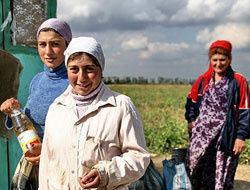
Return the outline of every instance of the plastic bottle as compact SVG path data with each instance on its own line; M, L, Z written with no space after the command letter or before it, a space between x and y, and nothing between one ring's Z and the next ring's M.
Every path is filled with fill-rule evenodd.
M23 152L27 157L32 157L40 155L41 149L41 143L38 135L32 123L28 117L19 109L14 109L11 114L12 122L13 122L14 130L16 134L18 140Z

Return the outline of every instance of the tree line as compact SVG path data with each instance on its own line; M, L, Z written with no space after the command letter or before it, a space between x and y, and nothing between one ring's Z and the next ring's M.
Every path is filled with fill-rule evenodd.
M186 84L193 85L197 79L183 79L178 77L174 78L159 77L155 79L156 78L151 78L149 79L141 76L137 77L131 77L127 76L127 77L120 78L116 76L111 76L113 77L107 76L109 77L104 77L103 80L105 84ZM248 81L249 86L250 85L250 81Z
M175 78L171 78L159 77L155 79L156 78L151 78L149 79L141 76L137 77L131 77L127 76L127 77L120 78L116 76L110 77L109 75L108 77L104 77L103 80L105 84L188 84L193 85L196 80L197 79L182 79L177 77Z

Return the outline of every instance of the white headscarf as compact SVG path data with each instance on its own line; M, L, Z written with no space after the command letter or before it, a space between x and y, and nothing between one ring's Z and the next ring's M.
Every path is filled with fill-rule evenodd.
M73 54L79 52L84 52L90 54L95 57L98 62L100 66L102 71L104 70L105 62L105 60L103 52L100 44L92 37L77 37L79 38L74 38L72 39L64 53L65 57L65 63L67 68L67 66L68 58Z

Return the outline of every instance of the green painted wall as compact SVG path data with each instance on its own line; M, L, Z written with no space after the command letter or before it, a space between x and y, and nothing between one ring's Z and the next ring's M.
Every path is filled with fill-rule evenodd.
M39 72L43 71L43 63L38 55L38 53L34 54L17 54L13 53L14 56L18 58L23 66L23 69L20 74L20 82L18 94L18 99L23 106L26 104L27 99L29 92L29 85L33 77Z
M14 131L12 134L12 138L6 139L8 138L0 138L0 189L2 190L9 189L8 186L14 174L17 165L22 155L22 151L16 137ZM13 53L11 54L18 58L23 66L23 69L20 74L19 79L20 77L20 83L18 93L18 99L23 106L25 105L28 97L29 91L29 86L30 82L36 73L43 71L43 64L40 59L37 52L35 55L34 53L26 54L15 54Z
M0 137L0 190L8 190L9 188L8 187L11 180L14 174L17 165L22 155L22 151L18 142L16 136L14 132L12 132L12 138L8 138ZM43 71L43 63L40 59L38 53L28 53L30 54L24 53L16 53L9 52L13 55L19 59L21 64L23 65L23 69L20 74L19 76L20 82L18 93L18 99L23 106L25 106L28 97L29 91L29 86L30 82L34 76L35 75L39 72Z
M7 142L7 138L0 137L0 189L5 190L5 189L7 190L8 188L9 181L8 172L8 159ZM1 24L3 21L2 14L3 14L2 9L3 11L2 7L3 3L2 0L0 0L0 20ZM0 32L0 47L2 50L3 46L3 36Z
M8 188L9 181L8 170L8 156L7 152L8 154L7 147L7 138L0 138L0 154L1 152L0 161L0 189L3 190L7 190Z

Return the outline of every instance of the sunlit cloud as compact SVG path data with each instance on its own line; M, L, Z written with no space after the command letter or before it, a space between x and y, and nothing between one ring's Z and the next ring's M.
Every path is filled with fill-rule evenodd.
M247 75L250 80L250 73L246 71L250 69L250 65L246 62L248 54L250 50L250 0L166 0L145 0L141 1L137 0L124 1L120 0L86 0L82 1L76 0L61 0L57 2L57 17L66 21L70 24L74 37L83 36L93 36L100 42L103 48L107 65L105 72L106 76L110 74L133 76L154 76L163 75L167 66L168 73L174 76L189 77L195 77L202 72L202 67L207 68L207 51L211 42L219 39L223 39L231 41L233 45L233 49L238 51L234 58L238 57L237 62L241 63L243 69L242 74Z
M137 50L142 49L146 47L148 43L148 38L144 36L140 35L142 36L136 36L127 40L123 41L121 45L122 49L127 50Z
M234 48L237 49L245 48L249 46L250 46L250 25L243 23L226 23L228 24L219 25L215 27L215 28L211 30L207 28L206 28L199 33L196 38L198 42L205 43L206 43L206 47L208 47L210 43L216 40L228 40L232 43Z
M171 56L171 57L180 55L181 51L182 53L183 49L185 49L189 48L189 45L185 43L179 43L181 44L175 43L164 43L156 42L152 43L149 43L146 51L141 51L140 56L140 58L145 59L151 58L154 56L160 56L162 55L167 56L165 55Z

